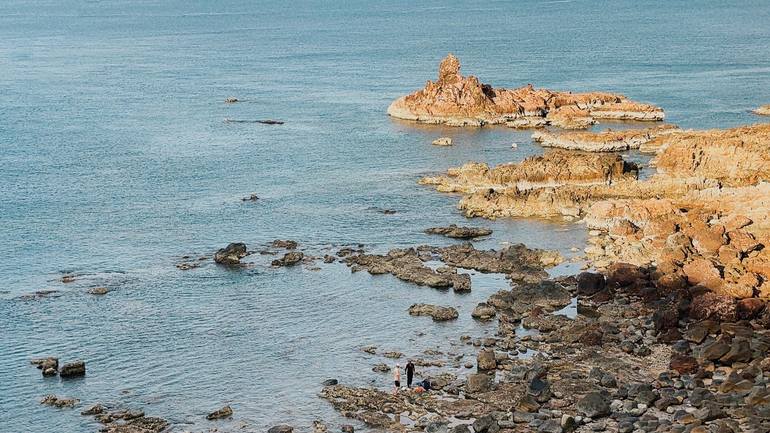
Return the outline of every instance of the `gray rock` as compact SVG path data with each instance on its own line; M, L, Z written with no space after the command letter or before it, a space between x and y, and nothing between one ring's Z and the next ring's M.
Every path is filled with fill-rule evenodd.
M60 376L63 378L77 377L86 375L86 366L84 361L74 361L63 365L60 372Z
M606 395L597 391L589 393L579 400L576 405L576 409L582 414L590 418L594 418L606 416L610 414L610 402Z
M214 420L219 419L230 417L232 416L233 412L232 408L228 405L222 408L215 411L207 415L206 419L210 420Z
M337 379L328 379L322 382L323 387L324 386L331 386L336 385L339 383Z
M214 261L217 263L230 266L240 264L240 259L247 255L247 246L243 243L230 243L224 248L218 250L214 256Z
M268 433L292 433L294 427L284 424L280 425L278 425L274 426L269 429L268 428Z
M489 391L491 388L493 380L491 376L484 373L477 373L473 374L468 374L467 381L465 389L466 392L471 394Z

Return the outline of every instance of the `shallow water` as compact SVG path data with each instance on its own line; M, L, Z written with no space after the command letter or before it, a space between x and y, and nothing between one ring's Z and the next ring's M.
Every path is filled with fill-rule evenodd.
M467 129L420 126L389 119L384 113L390 101L434 78L439 59L451 50L463 61L463 70L499 86L535 85L567 90L609 90L664 106L670 121L685 127L723 127L762 121L747 111L770 100L770 3L759 1L641 3L629 1L516 2L399 2L376 6L361 2L154 2L6 0L0 4L0 242L3 258L0 267L0 431L92 432L98 428L88 417L40 406L36 399L49 392L145 410L173 421L177 430L199 431L246 422L253 431L283 421L306 427L316 417L341 422L327 404L315 397L324 378L335 377L346 383L389 386L390 376L371 372L372 364L383 361L358 350L369 343L412 356L465 334L492 335L495 326L479 324L468 317L473 306L497 288L479 284L469 296L420 288L387 277L353 273L340 264L322 265L320 270L269 268L269 255L249 270L229 271L209 265L183 273L174 267L181 256L207 254L231 241L243 241L256 250L274 238L291 238L318 254L359 242L376 251L424 243L444 244L453 242L421 233L428 226L466 222L456 209L457 198L415 185L418 177L475 159L497 164L542 152L526 132L501 128ZM496 230L479 248L500 247L502 242L524 242L531 246L567 250L584 242L584 227L563 222L473 221ZM43 354L88 361L88 376L81 380L43 379L27 360ZM405 314L414 301L458 306L462 315L456 323L440 324ZM229 402L236 412L232 422L209 423L204 414ZM41 289L58 289L60 296L32 301L18 298ZM286 124L225 123L223 119L282 120ZM429 146L432 139L447 135L455 139L452 147ZM113 290L102 298L84 293L98 284ZM78 275L69 285L57 282L65 271ZM256 203L239 201L253 192L261 197ZM229 95L245 102L223 104ZM383 215L377 209L395 209L397 214Z

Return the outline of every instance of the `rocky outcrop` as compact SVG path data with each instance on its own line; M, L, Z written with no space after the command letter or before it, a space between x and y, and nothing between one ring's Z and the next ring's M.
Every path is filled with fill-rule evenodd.
M592 152L610 152L625 151L631 149L638 149L658 137L670 134L679 130L673 125L662 125L643 129L630 129L617 131L609 130L599 132L583 131L564 132L560 133L544 130L537 131L532 134L532 139L545 147Z
M413 304L408 311L410 315L417 316L430 316L435 321L447 321L457 319L459 315L458 311L452 307L446 307L427 304Z
M602 185L620 181L636 179L638 172L636 165L625 161L618 155L583 153L576 153L560 150L550 150L541 155L527 158L520 163L504 164L491 168L485 163L468 163L459 168L449 169L445 176L420 178L419 184L435 186L439 192L457 192L466 194L475 192L504 191L520 192L547 187L554 187L567 184L572 185Z
M282 258L271 261L272 266L279 267L284 267L293 266L301 262L305 257L303 252L296 251L292 251L285 254Z
M447 137L442 137L437 139L432 142L432 145L439 146L451 146L453 142L451 138Z
M246 245L243 243L230 243L224 248L218 250L214 255L214 261L219 264L231 266L240 264L240 260L248 254Z
M759 115L770 116L770 104L766 105L764 105L757 108L752 111L754 113Z
M655 121L664 120L663 110L657 107L628 100L624 95L600 92L584 93L556 92L544 89L536 89L531 85L515 89L496 88L482 83L474 76L461 76L460 71L460 61L450 53L439 65L439 73L437 82L428 81L425 87L409 95L398 98L388 107L388 114L393 117L420 122L456 126L482 126L486 124L505 124L512 127L533 127L549 125L571 128L585 128L595 123L595 119L609 119Z
M436 234L458 239L470 239L485 236L492 234L492 230L486 228L470 227L460 227L454 224L451 224L447 227L436 227L430 228L425 231L428 234Z

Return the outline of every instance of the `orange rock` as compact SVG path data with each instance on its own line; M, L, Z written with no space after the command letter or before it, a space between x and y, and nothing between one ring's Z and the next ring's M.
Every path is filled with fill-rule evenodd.
M683 266L683 271L689 283L693 285L700 285L714 291L719 291L724 284L719 271L710 260L700 257L701 258L696 258Z
M738 229L728 232L729 244L737 250L745 254L760 248L763 245L757 241L754 235L742 229Z
M485 124L504 124L513 123L513 126L543 125L531 119L539 119L557 126L586 127L594 122L593 118L648 120L662 120L664 116L663 110L657 107L628 100L622 95L598 92L584 93L556 92L544 89L536 89L531 85L514 89L496 88L482 83L474 76L461 76L460 71L460 61L450 53L440 64L437 82L428 81L423 89L397 99L388 107L388 114L393 117L427 123L441 123L453 126L481 126Z
M764 249L752 257L748 257L742 261L743 264L748 271L761 275L765 281L770 280L770 251Z

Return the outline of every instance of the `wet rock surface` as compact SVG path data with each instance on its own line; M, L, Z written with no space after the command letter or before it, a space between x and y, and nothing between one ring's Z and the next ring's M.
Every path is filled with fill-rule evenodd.
M460 227L454 224L452 224L446 227L434 227L426 230L426 234L434 234L446 236L451 238L464 239L469 239L486 236L492 234L492 230L486 228L470 227Z
M215 420L219 419L228 418L233 415L233 411L231 407L227 405L213 412L209 413L206 417L207 420Z
M457 319L459 315L458 311L452 307L447 307L425 304L413 304L408 311L410 315L417 316L429 316L435 321L447 321Z
M243 243L230 243L224 248L218 250L214 255L214 261L219 264L231 266L240 264L240 260L248 254L246 245Z

